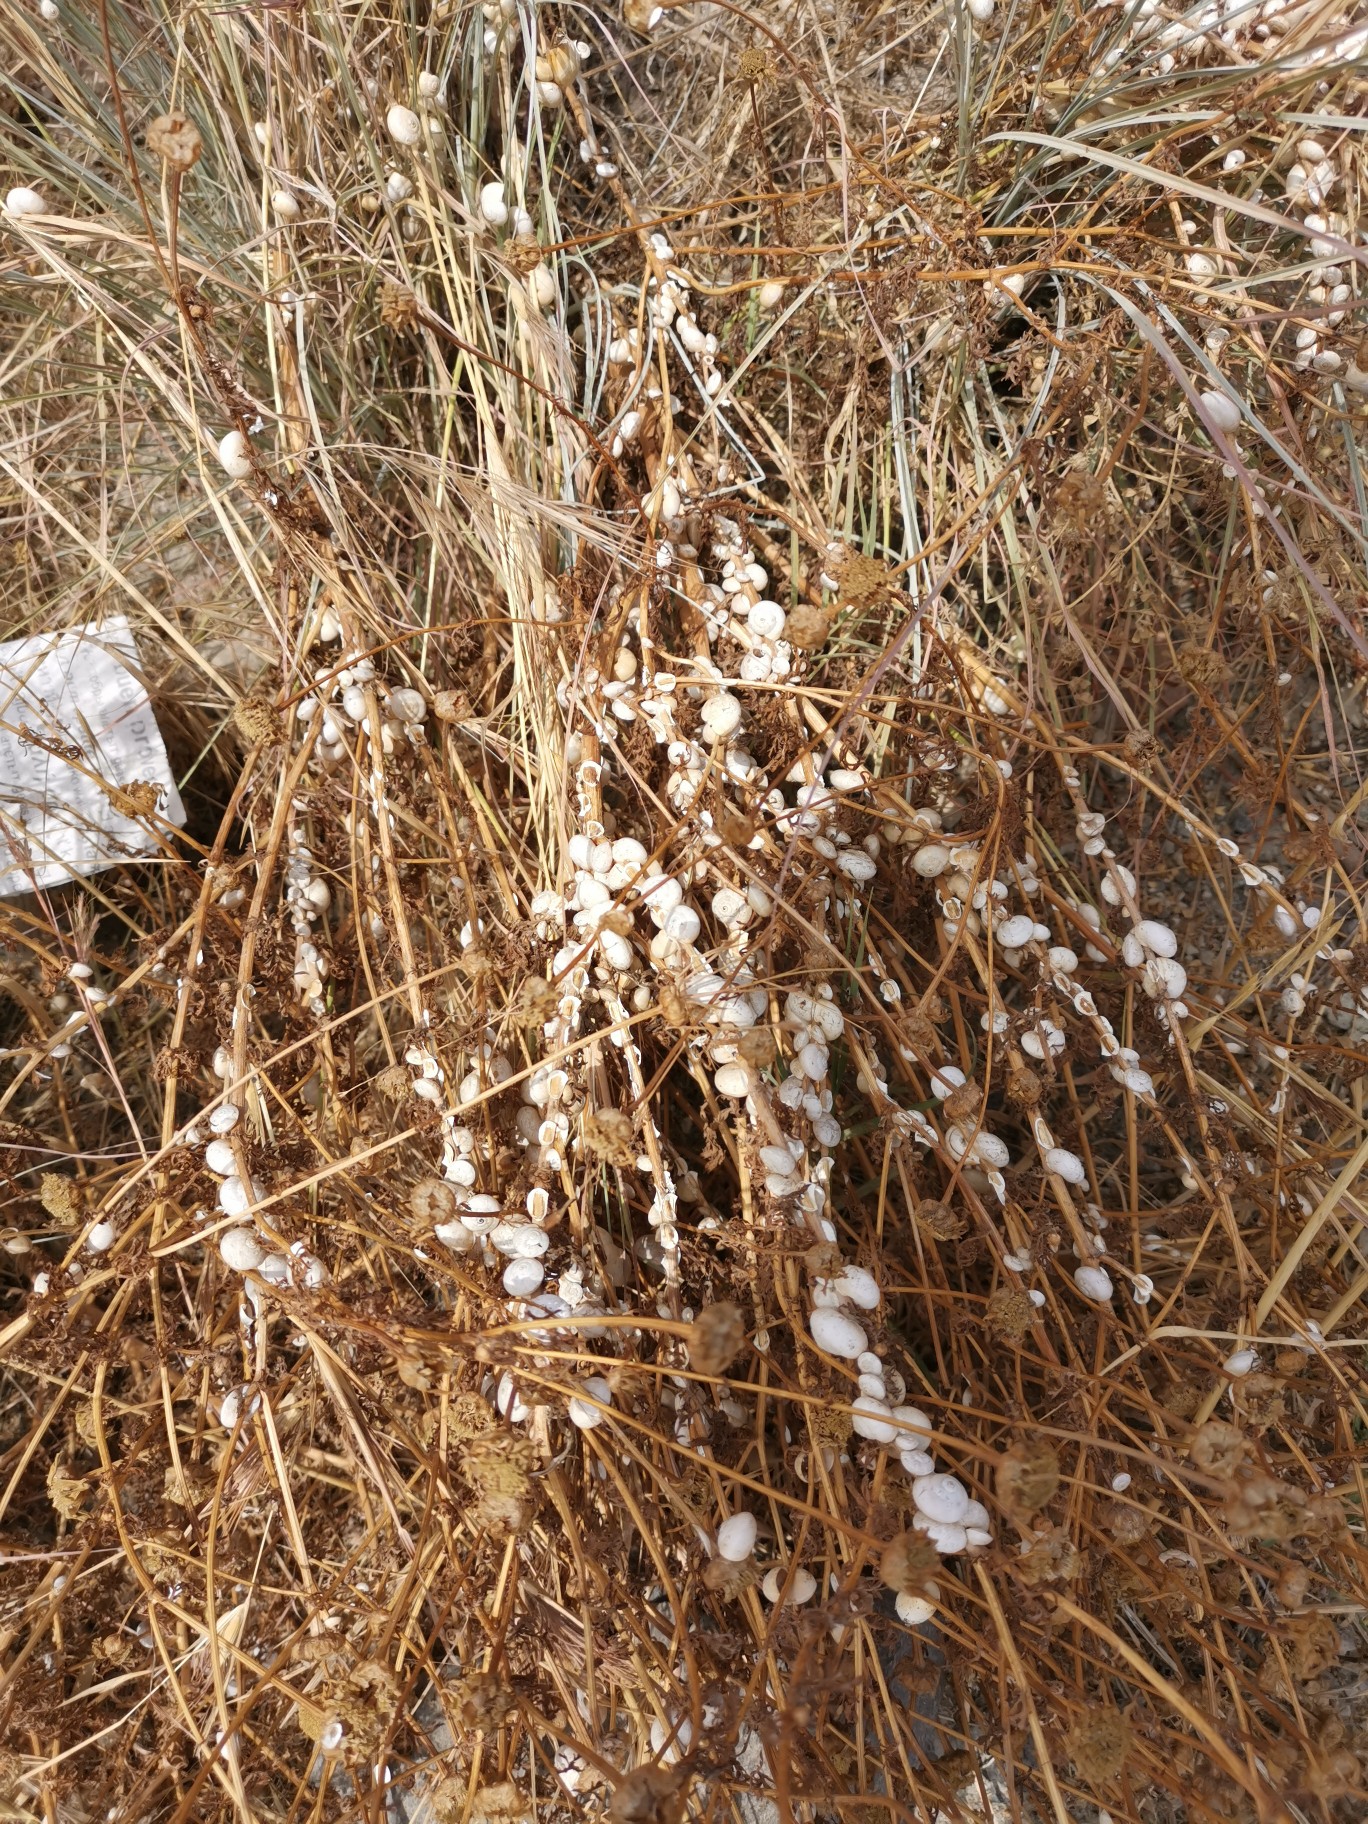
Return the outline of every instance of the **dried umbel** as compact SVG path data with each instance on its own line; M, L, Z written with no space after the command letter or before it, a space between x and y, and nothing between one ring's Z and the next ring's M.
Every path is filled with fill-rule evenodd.
M788 613L785 632L788 642L799 650L813 652L824 646L830 634L832 617L825 609L798 602Z
M1189 1448L1190 1459L1200 1469L1211 1475L1223 1478L1231 1477L1249 1454L1249 1445L1244 1435L1234 1426L1222 1420L1212 1419L1205 1422L1193 1435Z
M1026 1291L1012 1287L1005 1287L994 1293L988 1303L985 1314L986 1322L993 1333L1012 1343L1021 1342L1036 1317L1036 1307Z
M409 1193L409 1209L416 1223L423 1229L430 1230L442 1223L450 1222L457 1216L459 1205L453 1185L436 1177L425 1177L414 1184Z
M636 1769L619 1781L609 1805L608 1814L613 1824L676 1824L682 1813L692 1773L684 1764L668 1765L649 1764Z
M1066 1741L1067 1750L1080 1778L1095 1786L1104 1786L1118 1777L1130 1752L1132 1732L1129 1722L1119 1710L1097 1707L1077 1718L1071 1726Z
M705 1306L692 1323L687 1341L690 1366L704 1376L720 1376L726 1371L745 1343L746 1330L741 1311L735 1304L725 1301Z
M1031 1442L1022 1440L1012 1444L999 1459L996 1470L996 1492L1002 1507L1015 1516L1028 1517L1036 1513L1052 1499L1060 1483L1059 1459L1053 1447L1043 1441Z
M734 1601L760 1581L762 1573L760 1568L751 1557L738 1561L718 1555L710 1559L703 1571L702 1580L705 1588L725 1601Z
M530 1439L499 1427L469 1441L460 1454L460 1468L474 1495L474 1510L481 1524L501 1534L521 1531L530 1521L536 1498L532 1476L537 1464L536 1450Z
M914 1218L917 1226L934 1240L957 1240L965 1233L966 1218L943 1201L935 1199L924 1199L915 1207Z
M909 1531L899 1535L884 1548L879 1565L879 1574L883 1583L897 1594L922 1595L940 1567L940 1556L935 1547L923 1534Z
M609 1164L625 1168L632 1166L637 1154L634 1127L631 1116L618 1108L603 1107L586 1112L583 1118L582 1133L586 1149L592 1156Z
M149 123L146 133L146 142L149 150L175 172L181 173L191 168L200 158L204 146L198 126L186 115L176 111L158 116Z
M506 1721L516 1708L514 1695L503 1679L493 1671L470 1672L462 1678L453 1695L453 1703L462 1728L470 1731L489 1732L498 1728Z
M40 1196L43 1209L61 1229L75 1229L82 1220L82 1189L76 1181L61 1174L46 1171L40 1178Z
M1077 1576L1082 1567L1082 1554L1064 1527L1048 1527L1020 1541L1019 1555L1011 1561L1012 1573L1027 1587L1070 1581Z

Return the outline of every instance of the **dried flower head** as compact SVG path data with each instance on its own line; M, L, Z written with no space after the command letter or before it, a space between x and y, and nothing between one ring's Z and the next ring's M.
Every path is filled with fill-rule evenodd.
M1066 1747L1080 1778L1095 1786L1103 1786L1120 1776L1131 1748L1132 1732L1130 1724L1121 1711L1098 1706L1087 1711L1072 1723L1066 1739Z
M40 1198L43 1208L60 1229L74 1229L81 1224L83 1206L81 1189L77 1181L56 1173L44 1172L40 1180Z
M634 1164L637 1153L634 1125L630 1115L614 1106L585 1110L581 1131L586 1150L594 1157L626 1170Z
M1248 1456L1249 1446L1244 1434L1234 1426L1222 1420L1212 1419L1207 1421L1194 1433L1189 1446L1189 1454L1194 1464L1206 1473L1223 1478L1231 1477Z
M894 1538L884 1549L880 1559L879 1574L884 1585L896 1593L912 1595L922 1594L928 1582L940 1568L940 1555L928 1537L923 1533L906 1531Z
M785 629L785 636L789 643L800 651L813 652L825 645L830 633L832 617L829 612L818 606L800 602L789 611Z
M724 1301L705 1306L692 1323L687 1341L690 1365L699 1373L710 1377L723 1375L745 1343L746 1331L741 1311L735 1304Z
M198 128L189 117L181 113L169 113L158 116L151 121L146 132L146 142L149 150L175 171L182 172L192 167L200 158L203 147L202 137Z
M423 1230L430 1231L439 1224L453 1221L459 1208L454 1186L446 1181L430 1176L415 1182L409 1193L409 1207L414 1220Z
M1060 1468L1058 1457L1052 1446L1045 1442L1019 1440L1011 1445L998 1460L996 1471L996 1492L1001 1505L1014 1516L1027 1517L1037 1512L1051 1500L1059 1486Z
M233 720L245 739L253 745L279 741L282 732L280 717L273 701L263 693L254 693L238 700L233 709Z
M498 1674L492 1671L477 1671L465 1674L453 1693L453 1704L461 1726L469 1732L490 1732L502 1726L516 1708L516 1701L510 1688Z
M914 1220L921 1231L932 1239L950 1241L963 1237L967 1225L965 1216L946 1203L937 1199L927 1198L918 1203L913 1213Z
M985 1318L990 1331L1010 1343L1020 1343L1036 1318L1036 1308L1028 1293L1020 1288L1007 1286L999 1288L990 1298L986 1307Z
M676 1824L682 1813L691 1774L690 1769L681 1762L669 1766L649 1764L636 1768L618 1783L608 1808L608 1816L613 1824Z

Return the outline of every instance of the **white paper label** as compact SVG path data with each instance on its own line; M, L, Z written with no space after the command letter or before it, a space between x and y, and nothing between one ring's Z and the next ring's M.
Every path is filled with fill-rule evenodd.
M54 885L155 852L158 843L142 824L118 810L92 774L117 789L141 783L160 790L159 815L180 826L186 817L148 696L138 677L139 655L126 617L113 616L100 623L0 644L0 896Z

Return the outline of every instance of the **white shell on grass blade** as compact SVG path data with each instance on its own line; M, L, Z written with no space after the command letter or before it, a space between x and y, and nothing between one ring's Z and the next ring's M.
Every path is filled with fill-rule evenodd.
M247 478L252 472L248 440L242 432L233 430L224 435L217 447L218 458L222 467L232 479L239 480Z
M923 1441L931 1439L934 1429L931 1420L923 1411L909 1405L897 1405L893 1410L893 1416L900 1428L900 1444L903 1449L919 1449Z
M1027 915L1016 915L1004 919L995 929L995 940L1006 948L1020 949L1032 940L1034 932L1034 920Z
M1097 1303L1110 1303L1114 1292L1114 1286L1109 1274L1103 1268L1096 1266L1081 1266L1075 1270L1073 1277L1077 1289L1085 1298Z
M929 1520L924 1528L926 1535L940 1552L947 1555L953 1555L965 1550L968 1544L967 1529L957 1523L940 1523Z
M701 712L702 726L711 740L723 740L734 734L742 722L742 707L738 699L725 692L719 692L704 703Z
M771 640L778 640L784 632L787 617L781 605L773 600L763 599L753 604L747 615L747 623L750 631L758 637Z
M246 1228L239 1227L226 1229L219 1237L219 1252L224 1264L233 1271L244 1274L258 1268L266 1252L253 1232Z
M757 1521L751 1513L742 1512L730 1517L719 1526L717 1536L717 1555L730 1562L737 1563L745 1562L753 1553L758 1533Z
M397 143L408 146L418 145L422 136L421 120L414 111L399 103L393 103L386 112L386 126L390 135Z
M666 914L662 927L663 932L671 941L683 944L692 943L698 936L701 930L701 918L693 907L680 903L672 906Z
M785 1602L800 1605L809 1601L816 1591L817 1583L812 1573L802 1566L793 1571L790 1588L785 1596L786 1571L784 1567L775 1565L767 1573L761 1584L762 1593L769 1602L778 1603L783 1595Z
M878 1308L882 1296L877 1280L868 1269L857 1266L847 1266L830 1282L834 1290L842 1297L861 1309L871 1311Z
M225 1138L215 1138L205 1148L205 1164L208 1170L221 1178L225 1178L237 1172L233 1148Z
M235 1105L226 1103L215 1108L208 1117L209 1129L216 1135L225 1135L235 1128L240 1118L240 1112Z
M809 1313L808 1328L814 1342L825 1352L843 1359L853 1360L866 1350L868 1342L867 1334L858 1323L838 1310L830 1308L818 1308Z
M970 1498L967 1490L957 1477L944 1473L915 1478L912 1489L913 1499L919 1513L936 1525L959 1525L970 1511Z
M930 1620L934 1614L940 1591L935 1581L927 1581L925 1594L899 1593L895 1600L895 1609L899 1619L907 1626L918 1626Z
M1068 1184L1083 1185L1087 1183L1087 1172L1083 1161L1067 1149L1055 1146L1047 1148L1044 1154L1043 1161L1046 1172L1061 1179Z
M572 1423L581 1429L592 1429L598 1426L607 1415L583 1399L575 1396L568 1403L568 1413ZM603 1406L612 1405L612 1391L607 1381L600 1376L592 1376L584 1384L584 1392Z
M1210 391L1200 394L1200 402L1211 422L1224 433L1230 434L1237 430L1243 417L1239 404L1232 396L1223 392Z
M501 180L484 184L479 192L479 211L485 222L494 227L502 227L508 222L509 210Z
M220 1183L218 1202L224 1213L230 1216L243 1215L261 1195L261 1186L254 1180L250 1187L244 1185L240 1177L234 1174Z
M45 213L46 205L40 193L31 187L18 186L9 190L5 198L4 213L12 219L20 219L27 216Z
M502 1277L503 1287L510 1297L527 1298L539 1291L544 1281L544 1270L539 1261L524 1257L518 1257L511 1260L504 1270Z
M892 1418L890 1408L884 1400L860 1394L853 1403L852 1429L859 1436L881 1444L893 1443L899 1436L899 1428Z
M498 1252L509 1258L517 1260L536 1260L549 1250L549 1237L545 1231L530 1224L515 1224L499 1221L489 1233L489 1240Z

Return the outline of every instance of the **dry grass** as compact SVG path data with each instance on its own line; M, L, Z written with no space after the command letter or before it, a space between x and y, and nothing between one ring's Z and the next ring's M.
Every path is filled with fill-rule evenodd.
M130 615L190 817L148 863L2 903L4 1308L0 1315L0 1688L5 1816L56 1820L726 1820L884 1819L1356 1820L1368 1807L1364 1517L1368 934L1363 917L1365 549L1361 27L1334 8L999 5L991 17L891 0L589 7L61 2L57 19L5 0L4 187L37 187L45 209L1 224L0 491L5 637ZM884 1365L862 1392L925 1414L930 1455L987 1509L977 1542L912 1527L925 1463L852 1428L858 1363L816 1347L811 1313L840 1299ZM545 1251L542 1303L509 1295L471 1196L507 1220L494 1242ZM661 934L634 879L644 853L699 912ZM715 1555L719 1523L744 1510L759 1532L740 1565ZM746 630L757 598L787 613L782 643ZM417 146L395 142L390 105L416 109ZM213 1173L213 1111L237 1112ZM596 875L594 842L639 842Z

